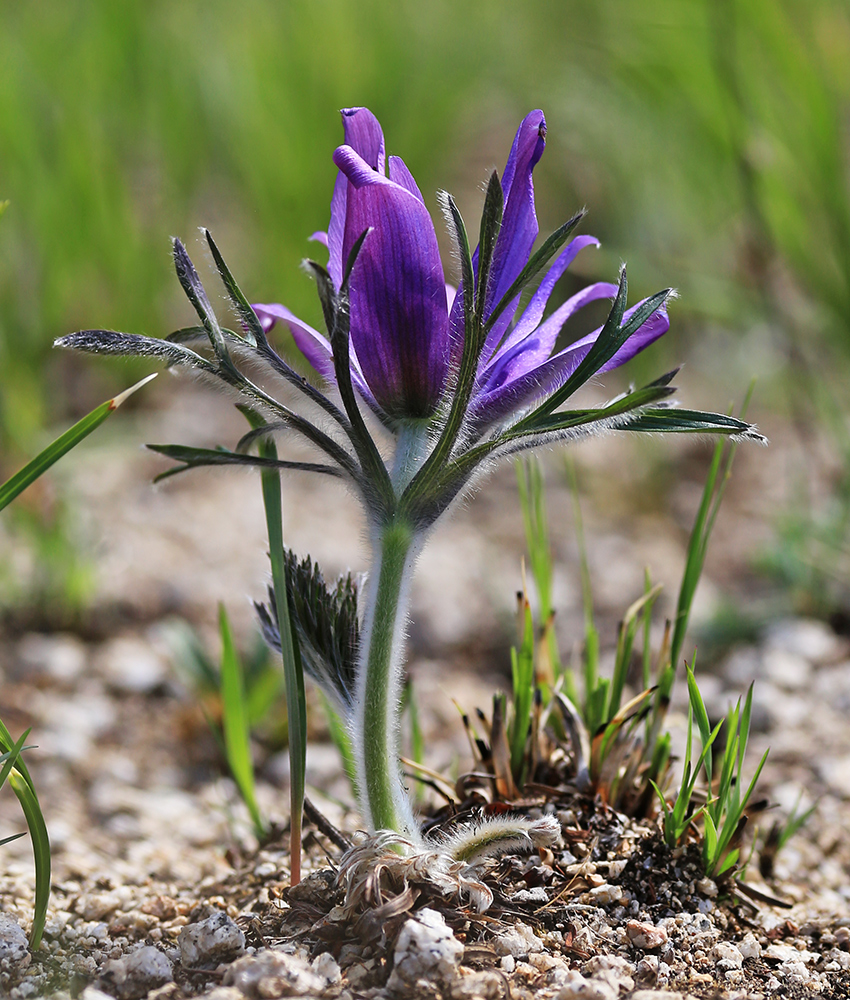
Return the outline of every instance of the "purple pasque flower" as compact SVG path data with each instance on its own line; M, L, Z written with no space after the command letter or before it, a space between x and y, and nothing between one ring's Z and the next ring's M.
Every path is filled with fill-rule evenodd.
M464 297L461 285L449 311L442 265L433 224L413 176L399 157L386 157L383 133L375 116L364 107L343 110L345 142L333 155L340 172L334 188L328 232L313 235L329 249L329 275L339 290L347 257L359 235L369 230L350 276L350 364L353 383L369 406L391 426L403 420L435 417L459 363L464 339ZM475 433L503 424L566 381L592 347L602 329L553 354L562 327L584 304L616 295L617 286L606 282L592 284L567 300L547 318L543 315L555 285L582 248L599 243L593 236L577 236L563 248L524 309L516 316L522 289L518 289L488 329L468 407L468 424ZM523 120L516 134L502 179L503 211L486 288L485 324L527 265L538 233L532 173L544 150L546 125L542 112L534 111ZM299 349L325 379L335 381L333 356L329 340L278 303L253 307L268 331L278 319L286 323ZM639 327L600 371L620 366L667 331L670 324L663 306ZM477 278L478 254L472 260ZM624 314L627 320L640 304Z
M388 176L383 135L377 119L365 108L342 111L346 142L333 153L339 170L331 205L329 233L314 235L329 247L328 271L338 290L342 285L343 267L356 240L366 230L370 231L358 255L350 283L350 359L353 382L367 402L392 423L401 420L432 417L445 389L449 362L448 315L445 281L434 227L418 187L400 157L390 157ZM333 359L329 340L278 305L255 307L260 318L269 328L278 318L286 321L300 350L323 377L333 380Z

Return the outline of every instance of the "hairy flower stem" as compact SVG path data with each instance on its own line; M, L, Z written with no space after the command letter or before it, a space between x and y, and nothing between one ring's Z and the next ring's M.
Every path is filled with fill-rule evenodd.
M409 420L400 423L396 433L397 441L391 477L392 484L397 494L401 494L424 463L432 446L428 422L423 420Z
M357 780L361 793L364 817L372 830L391 830L417 842L419 837L408 795L402 783L398 762L400 688L403 663L403 648L412 571L423 538L407 520L397 515L376 530L373 539L373 564L370 573L361 645L354 724L352 733L357 765Z

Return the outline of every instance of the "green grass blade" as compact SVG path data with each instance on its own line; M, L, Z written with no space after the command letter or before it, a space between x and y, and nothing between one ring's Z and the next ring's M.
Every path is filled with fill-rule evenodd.
M522 608L523 620L522 644L519 650L511 649L513 692L513 716L510 734L511 770L515 780L520 782L526 742L530 726L535 684L534 657L534 625L529 603L524 599Z
M20 757L20 751L27 733L18 741L14 741L4 723L0 719L0 747L4 752L13 754L11 760L14 765L8 773L8 781L20 802L30 834L33 850L35 873L35 900L33 921L30 936L30 945L33 950L38 948L41 940L51 888L51 858L49 836L34 785L24 762Z
M712 744L711 728L707 712L694 674L693 667L696 657L695 655L691 664L686 664L686 676L690 702L700 735L701 744L704 749ZM704 760L704 768L706 775L707 787L711 789L712 779L712 754L706 753Z
M102 423L131 395L155 377L157 373L153 373L122 393L98 406L56 439L20 470L0 486L0 511L4 508L57 461L78 444Z
M571 458L566 458L565 463L570 483L573 502L574 524L579 556L585 629L585 648L584 652L585 718L588 728L592 733L595 729L588 717L588 706L591 695L597 685L599 658L599 635L595 625L593 610L593 602L589 566L587 555L575 465ZM565 673L565 689L574 704L579 704L578 699L570 693L570 687L575 691L575 681L570 670Z
M35 898L33 919L30 937L30 946L32 950L37 950L41 942L51 890L51 849L46 825L35 790L22 772L14 768L9 778L9 783L19 800L27 822L33 849L35 872Z
M718 860L718 839L717 830L713 821L707 809L703 815L703 861L706 872L709 873L714 871Z
M539 621L544 627L552 619L554 612L552 605L553 573L551 547L545 498L545 484L540 463L536 456L516 463L517 480L530 566L538 598ZM550 627L545 632L549 662L553 679L556 683L562 674L559 649L554 628Z
M0 788L5 783L14 767L16 766L30 730L28 728L22 735L17 742L12 745L9 749L5 751L0 759L3 763L3 767L0 770Z
M233 641L232 631L224 605L219 604L219 627L222 645L221 670L221 685L222 719L227 762L250 816L258 839L263 839L265 828L256 799L254 772L250 743L250 732L246 704L243 671Z

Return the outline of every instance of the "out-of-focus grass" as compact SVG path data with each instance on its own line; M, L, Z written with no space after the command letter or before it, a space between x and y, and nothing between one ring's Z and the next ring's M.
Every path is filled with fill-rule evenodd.
M393 149L404 150L428 199L439 184L474 185L501 159L517 117L536 104L548 111L551 148L537 172L542 215L556 218L585 200L592 210L588 226L606 239L610 264L626 256L639 283L673 282L686 290L685 304L739 324L741 304L785 267L845 331L850 312L850 214L844 129L850 98L850 19L842 0L659 0L626 7L616 0L510 3L473 1L458 15L447 2L380 4L375 0L280 4L267 0L161 3L50 0L4 8L0 48L0 138L3 196L13 201L0 244L0 361L3 373L0 434L20 444L49 416L31 402L46 399L44 361L52 336L92 324L155 333L175 324L165 236L210 224L258 298L281 297L312 316L313 292L294 267L307 249L304 237L326 221L333 168L329 155L341 136L335 108L365 102L379 113Z
M637 295L671 283L683 293L673 312L674 334L635 361L630 374L638 380L665 355L677 363L690 354L682 336L714 324L730 328L734 357L707 351L706 375L727 379L731 365L742 368L733 392L764 365L765 342L788 399L761 390L810 424L832 408L843 423L850 320L850 209L847 125L850 108L850 16L845 0L589 0L469 1L460 10L444 0L279 3L271 0L112 3L108 0L46 0L4 6L0 31L0 198L11 201L0 231L0 473L8 473L32 450L43 425L80 415L114 388L108 368L49 354L54 336L95 325L157 335L186 321L170 276L167 236L190 238L196 226L211 226L252 301L281 300L319 325L313 288L296 265L315 248L305 237L326 224L334 169L330 154L342 137L336 108L365 103L381 118L391 151L403 152L436 216L436 187L449 187L472 218L488 168L502 168L513 130L523 113L538 105L548 114L550 147L535 172L538 208L544 232L584 203L591 210L585 228L603 239L603 252L580 260L571 282L614 277L620 259L627 259ZM815 517L794 511L806 539L820 530ZM791 552L795 565L806 561L804 543Z
M169 234L190 238L194 226L211 225L241 273L251 275L250 294L257 299L284 298L311 316L315 311L313 290L297 269L310 233L326 224L334 174L331 153L342 137L336 108L363 102L378 110L393 145L416 163L423 189L431 194L448 148L455 139L452 119L471 91L478 92L481 51L498 44L505 32L483 2L469 4L462 19L453 21L448 3L382 5L374 1L281 4L266 0L159 3L49 0L45 5L16 4L4 9L0 48L0 138L3 196L12 201L0 243L0 365L4 374L0 426L7 441L24 442L47 416L31 403L46 400L44 364L53 336L94 325L159 334L176 314L167 255Z

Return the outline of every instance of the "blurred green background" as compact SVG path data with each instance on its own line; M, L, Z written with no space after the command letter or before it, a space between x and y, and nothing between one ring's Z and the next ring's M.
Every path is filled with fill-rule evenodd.
M850 368L850 202L848 191L850 17L846 0L542 0L398 1L282 0L46 0L3 4L0 13L0 199L11 202L0 224L0 472L9 473L42 439L45 428L78 415L127 384L113 366L51 352L52 340L68 331L97 326L162 336L190 318L170 266L168 236L180 235L197 253L196 226L208 226L252 301L283 301L318 324L314 289L298 267L312 230L326 227L334 169L330 155L342 136L337 108L367 104L383 123L390 151L404 155L434 211L436 188L453 190L473 228L487 169L501 167L516 124L534 106L547 112L548 149L535 174L542 230L552 229L583 203L591 210L585 229L603 239L604 253L581 260L576 278L611 278L627 259L635 296L672 284L683 293L674 313L675 334L658 350L675 364L718 330L727 330L727 354L696 353L724 389L715 406L740 396L753 372L766 374L762 398L794 418L826 426L837 454L848 455L846 390ZM836 483L827 544L845 548L849 488L846 473ZM813 536L805 510L794 526L807 546ZM664 361L656 352L647 373L656 375Z

